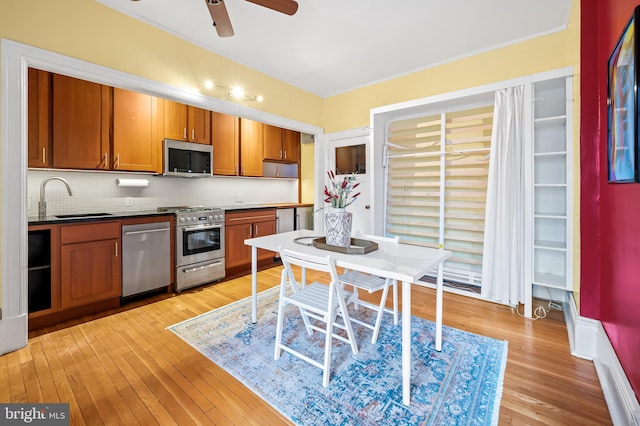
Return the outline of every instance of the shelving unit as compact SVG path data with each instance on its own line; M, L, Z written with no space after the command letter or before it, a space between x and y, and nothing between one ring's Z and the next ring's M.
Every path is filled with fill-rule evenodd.
M51 252L51 231L47 229L41 229L43 230L29 231L28 236L28 312L30 313L52 309L52 283L51 279L52 275Z
M571 103L571 77L562 77L533 83L533 221L532 284L562 290L572 290L572 275L571 170Z

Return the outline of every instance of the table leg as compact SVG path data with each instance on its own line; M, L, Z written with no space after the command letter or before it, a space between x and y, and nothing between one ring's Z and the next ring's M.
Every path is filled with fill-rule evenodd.
M410 405L410 392L411 370L411 287L411 283L403 280L402 285L402 382L403 404L406 405Z
M251 298L252 298L251 302L252 310L252 323L257 323L257 247L253 245L251 249L252 253L251 269L252 273L252 293Z
M442 347L442 337L443 315L443 262L441 262L438 267L437 277L436 294L436 325L435 348L437 351L441 351Z

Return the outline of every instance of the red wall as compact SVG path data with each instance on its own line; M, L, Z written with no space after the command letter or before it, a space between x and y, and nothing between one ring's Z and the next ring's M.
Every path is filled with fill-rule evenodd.
M581 192L581 284L580 304L581 315L601 321L636 394L640 400L640 183L620 184L607 183L607 61L618 39L637 4L637 0L581 0L581 127L580 132Z

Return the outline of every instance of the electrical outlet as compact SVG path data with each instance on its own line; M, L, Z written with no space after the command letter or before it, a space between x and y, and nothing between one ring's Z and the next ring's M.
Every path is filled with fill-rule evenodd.
M244 202L244 194L242 193L236 193L236 202L240 203Z
M133 197L126 197L126 201L125 203L127 207L135 206L134 205L134 201Z

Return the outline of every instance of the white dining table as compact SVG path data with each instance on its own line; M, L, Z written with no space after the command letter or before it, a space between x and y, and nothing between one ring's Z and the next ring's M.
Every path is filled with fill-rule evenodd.
M403 404L410 405L411 353L411 295L412 285L419 284L419 280L427 273L437 267L436 294L436 321L435 350L440 351L442 347L443 285L443 262L451 255L449 251L393 242L377 241L378 249L365 254L347 254L319 248L312 245L313 238L320 238L317 232L309 230L299 230L247 239L243 242L252 247L252 322L257 323L257 249L265 249L277 252L280 248L294 250L302 253L331 255L335 260L336 266L394 279L402 283L402 380Z

